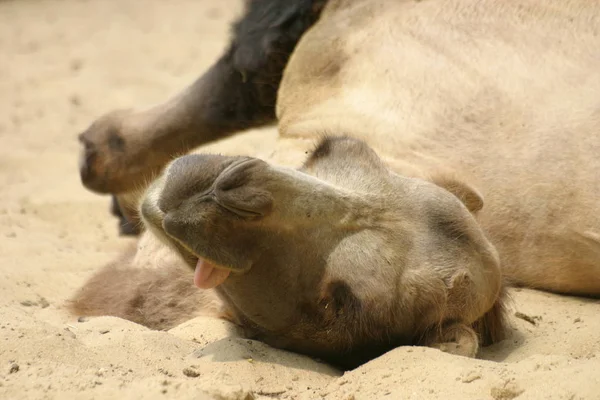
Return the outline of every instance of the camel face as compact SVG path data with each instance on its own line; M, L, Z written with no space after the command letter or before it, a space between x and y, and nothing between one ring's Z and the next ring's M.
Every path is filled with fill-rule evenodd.
M219 287L223 298L237 311L238 317L264 334L287 331L288 335L279 335L278 340L302 340L302 346L326 348L338 339L340 346L349 339L336 334L337 325L342 330L343 319L333 319L331 313L349 313L356 322L370 319L397 340L412 342L414 332L420 334L447 321L458 321L471 324L493 305L500 287L500 275L496 253L467 208L457 197L444 188L422 180L405 178L391 172L364 142L346 138L326 138L312 153L299 170L275 166L256 158L209 155L188 155L173 161L149 189L141 205L143 219L152 232L176 250L195 271L195 283L202 288ZM323 329L329 324L336 325L331 338L312 339L315 332ZM360 332L355 338L358 342L374 339ZM298 333L299 324L305 333Z

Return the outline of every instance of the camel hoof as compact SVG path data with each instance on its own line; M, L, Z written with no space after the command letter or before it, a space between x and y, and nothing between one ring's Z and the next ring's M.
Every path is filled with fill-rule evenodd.
M429 346L450 354L473 358L477 355L479 348L479 341L476 333L472 328L460 323L456 323L445 327L443 327L437 338L437 339Z

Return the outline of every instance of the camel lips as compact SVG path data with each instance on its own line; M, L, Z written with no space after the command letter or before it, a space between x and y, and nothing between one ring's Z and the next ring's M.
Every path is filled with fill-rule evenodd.
M194 276L194 283L196 287L203 289L210 289L218 286L226 280L230 273L229 269L215 267L215 265L206 260L199 258L196 265Z

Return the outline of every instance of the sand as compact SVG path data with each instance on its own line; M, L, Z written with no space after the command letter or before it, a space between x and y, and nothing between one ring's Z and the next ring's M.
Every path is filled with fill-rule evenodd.
M36 398L95 399L108 398L325 399L600 399L600 302L524 290L512 290L514 322L510 338L483 351L479 359L460 358L427 348L398 348L355 370L343 373L319 362L239 337L234 328L222 321L197 317L167 332L157 332L118 318L104 317L79 320L65 312L64 303L95 270L118 255L133 240L117 237L116 221L108 215L109 199L89 193L81 187L77 173L78 144L75 137L97 116L114 108L150 105L179 90L207 68L227 44L228 23L241 11L238 1L190 0L165 1L159 0L25 0L0 2L0 195L0 399Z

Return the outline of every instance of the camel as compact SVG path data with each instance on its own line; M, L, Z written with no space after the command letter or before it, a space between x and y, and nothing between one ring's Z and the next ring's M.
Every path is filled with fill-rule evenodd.
M129 175L104 176L95 190L116 193L122 204L136 204L144 230L134 251L95 274L73 298L72 309L75 314L120 316L162 330L201 313L228 319L244 328L247 335L270 344L352 368L398 345L425 345L463 356L476 357L479 347L502 339L506 328L505 287L513 285L578 296L600 296L600 239L598 203L600 100L600 2L581 0L561 1L439 0L423 1L329 0L301 35L283 69L276 97L277 126L237 133L175 158L128 169ZM92 131L105 132L102 126L117 126L136 140L145 136L178 143L192 135L190 111L201 115L215 108L202 85L211 85L214 68L189 89L160 106L131 114L113 113L97 122ZM141 135L129 122L143 119L161 122ZM243 129L261 126L268 118L247 118ZM84 133L84 160L93 134ZM165 137L165 126L179 134ZM204 132L195 141L208 141ZM144 176L130 186L134 175Z

